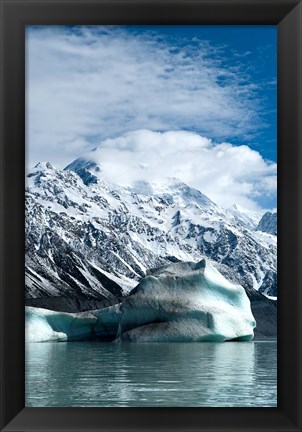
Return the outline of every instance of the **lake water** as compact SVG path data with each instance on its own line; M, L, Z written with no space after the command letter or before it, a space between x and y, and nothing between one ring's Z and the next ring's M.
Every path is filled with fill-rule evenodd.
M149 407L154 406L175 407L274 407L277 403L277 345L275 341L259 341L255 342L201 343L167 343L147 344L80 342L26 344L26 406L37 407Z

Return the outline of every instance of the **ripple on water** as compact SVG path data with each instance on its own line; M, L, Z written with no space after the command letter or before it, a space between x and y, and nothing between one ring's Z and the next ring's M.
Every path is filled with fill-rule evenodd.
M275 341L263 342L193 343L181 343L123 344L88 342L50 343L26 344L26 406L37 407L107 407L172 406L197 407L272 407L277 405L277 345Z

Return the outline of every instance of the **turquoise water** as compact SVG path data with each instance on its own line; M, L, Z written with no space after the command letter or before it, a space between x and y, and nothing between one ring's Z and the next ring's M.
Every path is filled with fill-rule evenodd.
M83 342L26 344L26 406L39 407L147 407L153 406L174 407L274 407L277 402L277 345L275 341L258 341L260 342L197 343L168 343L146 344Z

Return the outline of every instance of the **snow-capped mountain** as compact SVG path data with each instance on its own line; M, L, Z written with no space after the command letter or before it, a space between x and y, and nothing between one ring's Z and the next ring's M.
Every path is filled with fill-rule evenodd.
M225 274L241 283L246 290L256 289L268 295L276 296L276 236L256 230L257 223L253 218L237 209L229 210L222 209L199 191L179 182L171 182L167 185L137 182L130 187L123 187L108 183L102 177L102 169L94 162L81 158L74 161L63 170L56 169L49 163L39 163L26 177L26 298L61 295L107 299L129 292L145 274L147 269L176 261L199 261L204 257L208 257Z
M238 219L243 222L243 224L247 227L252 230L254 230L256 226L257 226L265 211L255 211L249 210L238 205L239 204L234 204L233 206L227 209L227 213L230 213Z
M277 235L277 213L266 212L262 217L257 227L257 230L260 231L274 235Z

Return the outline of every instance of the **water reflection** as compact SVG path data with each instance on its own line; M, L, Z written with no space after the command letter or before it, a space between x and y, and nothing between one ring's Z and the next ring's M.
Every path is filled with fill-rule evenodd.
M117 344L113 343L75 342L73 343L52 343L28 344L26 348L26 406L33 406L227 406L276 406L276 342L205 343Z

